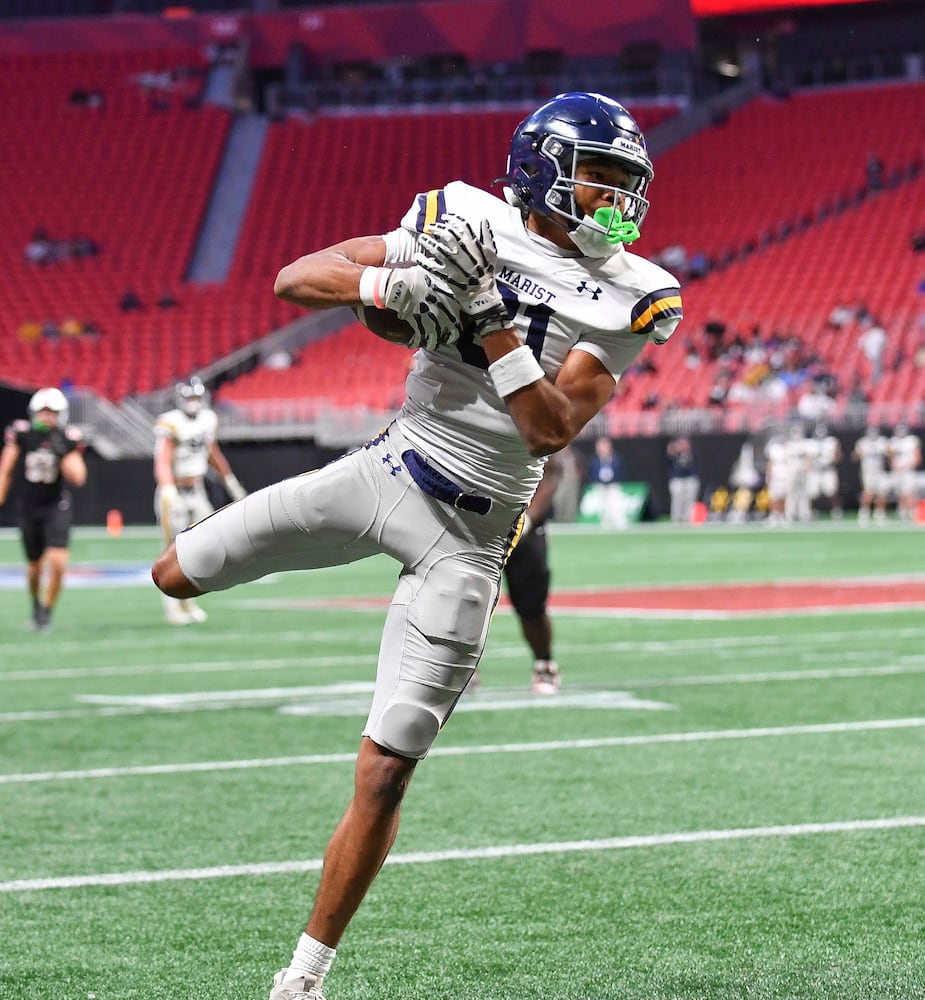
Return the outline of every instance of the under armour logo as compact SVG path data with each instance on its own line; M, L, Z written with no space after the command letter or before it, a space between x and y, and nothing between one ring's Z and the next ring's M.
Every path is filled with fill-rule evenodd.
M397 476L402 470L402 466L394 461L390 453L387 453L381 460L383 464L387 467L390 473L393 477Z
M587 284L587 282L583 280L576 289L579 293L589 292L594 300L596 301L602 293L602 289L598 287L593 288Z

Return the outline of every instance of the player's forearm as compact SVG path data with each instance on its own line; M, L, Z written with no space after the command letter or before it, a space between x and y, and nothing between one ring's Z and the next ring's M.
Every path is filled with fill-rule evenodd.
M357 305L360 301L359 285L361 274L366 266L380 266L385 258L385 244L381 237L362 237L301 257L281 269L274 284L274 295L286 301L308 308L321 309L344 305Z
M574 352L578 358L569 357L554 383L546 377L530 351L521 341L513 327L482 336L481 343L489 362L489 373L531 455L541 457L551 455L571 443L583 427L604 405L612 394L615 382L612 376L589 354Z
M87 477L87 470L86 465L81 458L70 462L66 458L61 465L61 475L66 479L68 483L76 488L80 488L85 485Z

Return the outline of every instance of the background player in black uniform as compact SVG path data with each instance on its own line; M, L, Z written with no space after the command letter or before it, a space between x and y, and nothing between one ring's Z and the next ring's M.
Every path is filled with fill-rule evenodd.
M519 618L523 634L534 655L532 689L535 694L547 695L556 693L560 686L559 670L552 653L553 630L547 608L550 580L545 523L552 514L553 498L562 475L562 461L558 455L550 455L544 473L526 513L523 533L507 562L504 571L510 600Z
M84 443L79 429L67 427L68 403L63 393L57 388L42 388L29 401L29 420L17 420L6 429L4 449L0 453L0 507L5 503L20 457L23 481L19 525L27 560L28 585L33 604L32 626L38 630L46 630L60 591L69 555L69 534L72 521L71 497L66 484L80 487L86 482L87 470L82 454ZM47 579L44 595L42 591L43 574L47 566Z

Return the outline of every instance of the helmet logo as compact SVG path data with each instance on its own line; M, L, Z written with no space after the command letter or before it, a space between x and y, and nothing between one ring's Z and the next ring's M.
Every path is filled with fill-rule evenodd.
M634 155L638 153L642 145L641 141L635 137L616 136L611 143L612 148L616 150L622 150Z

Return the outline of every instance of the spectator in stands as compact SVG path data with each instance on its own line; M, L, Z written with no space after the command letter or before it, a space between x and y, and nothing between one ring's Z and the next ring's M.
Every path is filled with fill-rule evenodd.
M859 299L855 306L855 320L860 324L867 324L873 321L873 315L865 302Z
M709 405L713 407L722 408L726 406L727 400L732 383L731 375L724 368L717 375L709 391L708 398Z
M688 255L684 245L676 244L666 248L655 258L656 262L674 274L679 280L683 281L687 275L689 264Z
M851 387L846 398L846 402L849 407L855 408L866 407L870 402L870 398L864 387L860 374L856 373Z
M706 277L709 273L711 269L711 261L707 254L702 250L694 253L690 258L687 276L689 280L698 280Z
M869 381L871 385L875 385L880 379L883 373L883 358L887 343L887 334L880 321L874 320L862 333L859 338L858 344L870 367Z
M102 92L98 90L90 90L80 87L73 90L69 96L69 103L74 106L95 109L103 106L104 102L104 96Z
M62 321L60 332L61 336L68 339L75 338L82 336L84 329L83 324L76 318L71 316Z
M756 325L752 329L750 337L746 343L745 348L745 352L743 360L746 365L751 365L762 364L766 362L768 357L768 347L762 335L760 326Z
M705 324L704 331L707 343L707 350L709 359L714 360L718 359L722 353L723 341L726 331L726 323L720 319L714 317Z
M42 328L41 324L33 320L27 320L20 325L17 331L17 335L20 340L25 343L34 343L40 339L42 335Z
M832 309L828 317L827 324L829 328L836 330L841 330L851 322L855 317L855 309L845 303L838 303Z
M265 368L272 370L283 370L292 366L293 362L293 358L290 352L282 347L274 350L264 359L263 364Z
M910 243L912 251L916 253L921 252L925 252L925 228L920 228L911 236Z
M81 235L77 235L71 239L69 248L70 256L76 259L97 256L99 252L99 246L94 240L87 236Z
M869 190L874 191L878 191L882 189L884 185L884 165L882 160L877 154L872 152L868 157L866 167L866 179Z
M47 318L42 324L42 338L48 340L57 340L60 336L60 329L57 323L52 318Z
M119 303L119 308L124 312L143 309L143 303L137 292L133 289L129 288L124 293Z
M164 290L159 297L157 304L160 309L165 310L177 307L180 303L170 290Z
M919 368L925 367L925 341L919 343L913 355L913 359L912 359L914 367Z
M33 233L23 252L27 262L38 264L48 263L52 259L53 245L46 231L42 228L38 228Z

